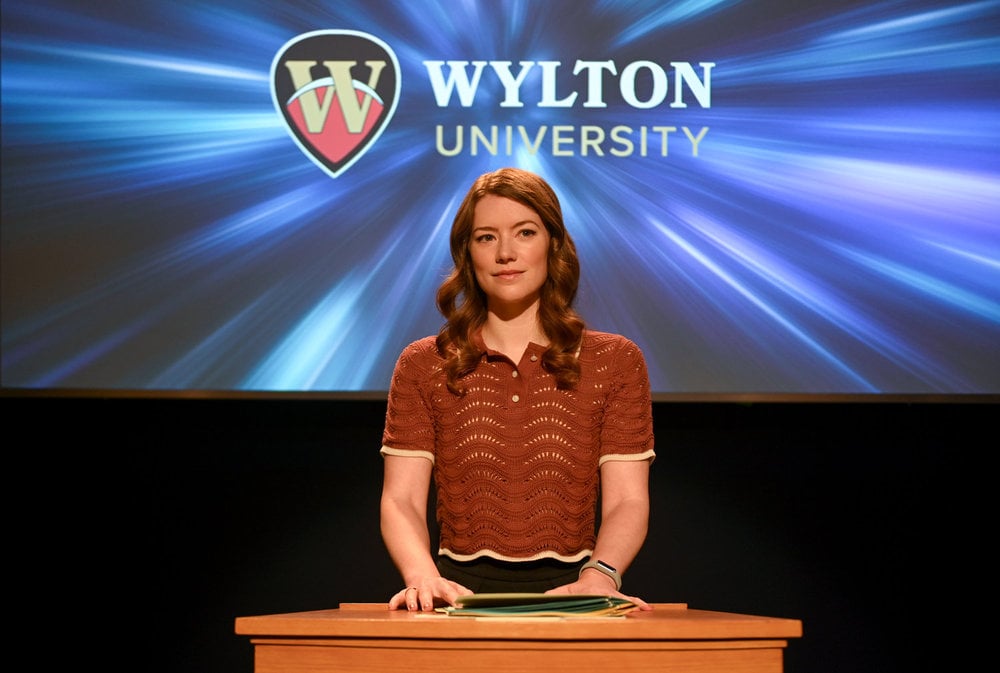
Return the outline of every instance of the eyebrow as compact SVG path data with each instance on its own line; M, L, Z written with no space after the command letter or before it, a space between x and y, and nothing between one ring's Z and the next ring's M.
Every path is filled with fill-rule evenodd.
M528 219L524 220L518 221L510 225L506 228L514 228L525 225L530 225L538 227L544 226L539 222ZM490 226L477 226L472 228L472 232L479 231L497 231L502 227Z

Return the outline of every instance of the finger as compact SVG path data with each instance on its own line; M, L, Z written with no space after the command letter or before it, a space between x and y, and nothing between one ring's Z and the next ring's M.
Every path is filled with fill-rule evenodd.
M627 596L623 594L619 594L619 596L628 600L635 604L640 610L651 610L652 606L640 598L632 596Z
M454 607L457 597L465 595L471 595L475 592L460 584L455 582L447 582L445 588L440 597L446 602Z
M419 590L415 587L407 587L404 591L404 596L408 610L413 611L417 610L419 607Z

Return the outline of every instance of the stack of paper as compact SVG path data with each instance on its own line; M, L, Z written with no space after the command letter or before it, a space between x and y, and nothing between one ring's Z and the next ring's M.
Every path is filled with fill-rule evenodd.
M553 595L541 593L482 593L458 597L456 605L438 608L437 611L453 616L492 617L593 617L622 616L639 606L626 599L599 595Z

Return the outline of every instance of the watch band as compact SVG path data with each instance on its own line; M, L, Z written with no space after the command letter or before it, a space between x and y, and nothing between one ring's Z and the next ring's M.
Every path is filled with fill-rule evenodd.
M595 569L612 578L615 583L616 590L620 590L622 586L622 580L620 575L614 567L600 560L592 560L581 566L580 574L582 575L583 571L589 568Z

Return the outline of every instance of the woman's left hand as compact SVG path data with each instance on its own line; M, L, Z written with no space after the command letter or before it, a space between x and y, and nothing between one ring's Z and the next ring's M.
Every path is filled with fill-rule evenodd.
M585 573L577 581L551 589L544 593L555 595L594 595L611 596L625 599L635 604L640 610L652 610L652 606L640 598L626 595L614 589L613 584L609 584L609 578L604 578L596 573Z

